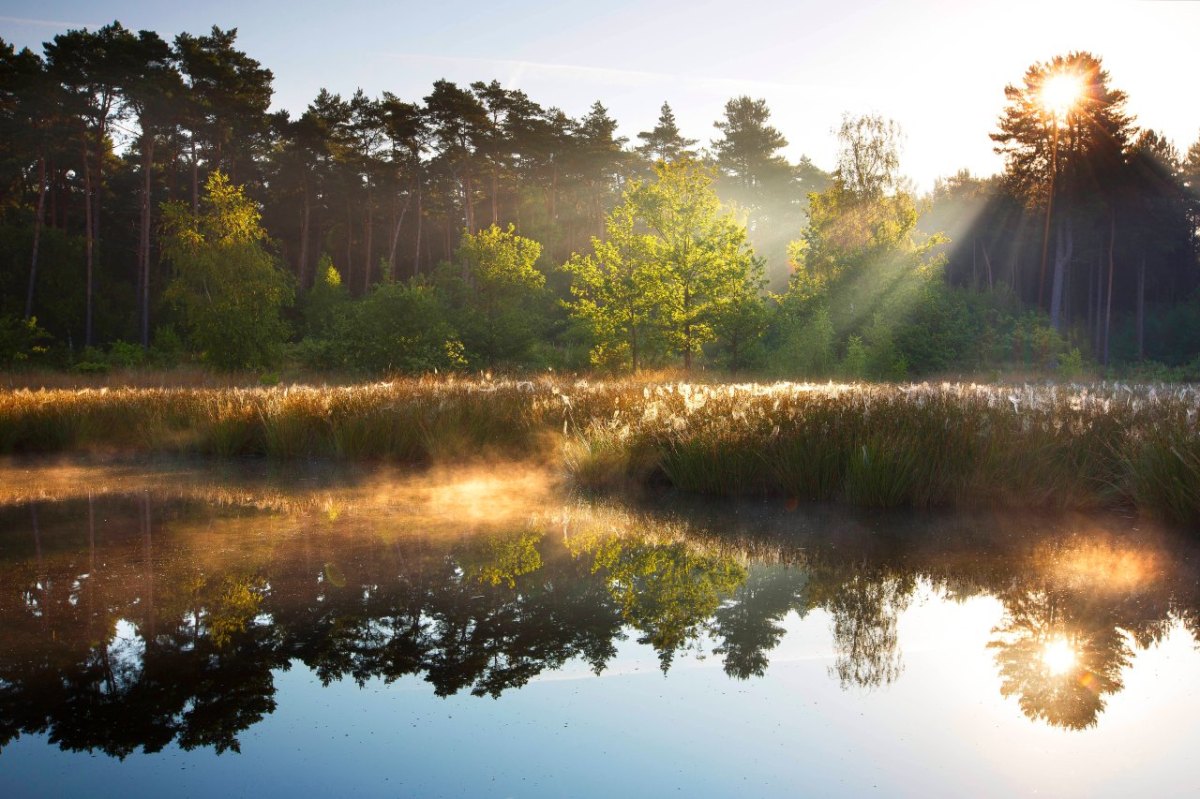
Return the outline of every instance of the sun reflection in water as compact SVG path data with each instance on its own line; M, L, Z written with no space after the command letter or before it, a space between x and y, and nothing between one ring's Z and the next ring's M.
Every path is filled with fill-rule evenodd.
M1042 661L1049 674L1053 676L1061 676L1072 670L1077 660L1076 652L1069 642L1063 637L1058 637L1049 641L1044 645L1041 656Z

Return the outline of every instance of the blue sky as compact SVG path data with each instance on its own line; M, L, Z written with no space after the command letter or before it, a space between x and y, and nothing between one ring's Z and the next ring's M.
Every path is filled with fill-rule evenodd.
M671 102L684 133L707 144L726 99L739 94L766 98L793 160L804 153L825 169L833 165L836 127L843 113L878 112L897 120L906 133L902 169L922 188L962 167L987 175L1002 168L988 137L1002 108L1004 84L1018 81L1030 63L1078 48L1101 55L1115 87L1126 90L1139 123L1162 131L1183 150L1200 137L1196 35L1200 30L1200 2L955 2L947 0L908 3L867 0L768 2L758 0L639 2L405 2L312 2L308 0L174 3L0 0L0 37L39 51L42 42L71 27L96 27L118 18L126 27L154 29L168 38L182 31L202 33L214 25L239 28L239 45L275 73L275 106L299 113L321 87L347 94L360 86L373 96L386 89L411 100L422 97L436 78L465 82L494 79L528 92L533 99L579 116L597 98L607 105L628 138L652 126L663 100Z

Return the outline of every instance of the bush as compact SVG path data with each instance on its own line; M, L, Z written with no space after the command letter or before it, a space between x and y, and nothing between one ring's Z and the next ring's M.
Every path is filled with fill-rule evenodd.
M36 318L24 319L14 316L0 316L0 367L7 368L26 364L46 352L45 343L52 337L38 325Z
M361 300L345 306L334 323L331 336L325 340L305 340L301 345L302 352L314 366L335 366L378 373L389 372L418 373L439 370L453 370L466 365L461 342L447 320L447 311L438 293L433 287L416 282L410 284L382 284Z

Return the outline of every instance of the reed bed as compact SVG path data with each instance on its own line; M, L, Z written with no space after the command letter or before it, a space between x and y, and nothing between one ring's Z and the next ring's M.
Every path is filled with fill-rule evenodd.
M1105 383L1085 385L875 384L703 384L626 381L594 382L544 377L534 381L430 378L352 386L283 388L30 390L0 392L0 452L126 452L439 464L522 459L540 460L565 471L579 486L598 489L663 483L686 491L730 496L767 495L877 507L970 506L1076 508L1128 505L1184 523L1200 523L1200 390L1193 386Z

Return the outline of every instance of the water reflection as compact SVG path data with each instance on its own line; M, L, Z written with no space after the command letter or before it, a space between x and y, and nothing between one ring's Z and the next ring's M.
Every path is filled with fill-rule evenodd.
M641 510L561 498L538 486L532 505L505 491L503 513L471 512L468 523L428 511L447 494L414 492L412 485L361 480L284 482L243 476L149 482L139 491L125 480L103 494L75 488L9 498L0 511L0 749L22 734L44 733L62 749L98 751L118 757L168 746L239 751L239 734L276 709L275 673L294 667L309 668L322 682L422 677L435 694L498 697L574 660L602 674L626 639L652 648L664 674L688 651L718 657L731 679L763 677L792 617L826 616L832 639L832 676L846 690L883 689L903 675L901 618L922 589L951 602L986 594L1001 601L1004 617L990 637L1001 691L1029 718L1071 730L1095 726L1135 655L1181 623L1196 636L1200 611L1193 547L1162 533L1120 531L1126 522L1062 519L1054 523L870 516L701 507ZM487 504L489 493L472 477L471 501Z

